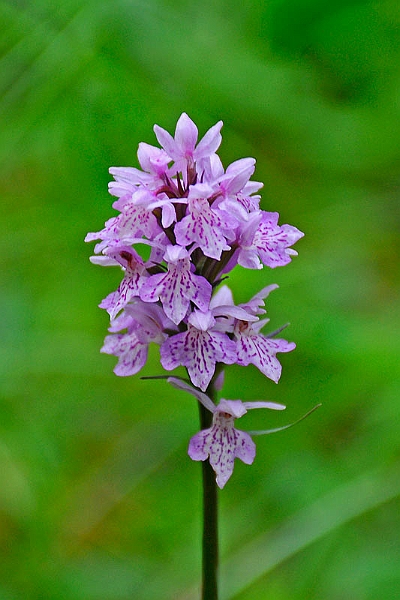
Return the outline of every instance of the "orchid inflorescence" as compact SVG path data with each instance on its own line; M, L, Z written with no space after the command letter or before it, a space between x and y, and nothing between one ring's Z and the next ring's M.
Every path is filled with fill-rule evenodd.
M270 320L259 316L265 314L264 301L276 285L267 286L246 303L235 306L231 290L223 281L236 265L251 269L261 269L263 265L273 268L286 265L297 252L290 247L304 234L291 225L278 225L278 213L261 210L258 192L263 184L250 180L255 168L255 159L246 158L235 161L225 170L216 152L221 142L221 121L212 127L197 144L198 129L185 112L178 120L174 137L156 124L154 130L161 148L139 143L138 158L142 170L131 167L114 167L109 170L115 179L109 185L109 192L118 199L112 205L120 213L107 221L103 230L86 235L86 241L98 240L91 262L106 266L122 266L123 278L117 290L108 295L99 305L110 314L109 332L101 351L119 357L114 372L121 377L138 373L146 363L150 342L160 345L160 363L168 372L180 366L186 368L192 386L172 377L170 383L191 393L214 414L212 427L197 434L190 442L189 455L195 460L209 460L217 475L217 484L222 487L231 475L235 456L249 464L253 461L255 453L254 443L249 435L234 428L233 421L251 408L281 409L285 406L269 402L244 403L238 400L223 400L216 406L205 393L217 369L223 364L254 365L267 377L277 383L281 374L281 366L275 354L293 350L296 344L276 337L276 332L262 335L261 330ZM148 258L144 259L137 249L144 244L149 246Z

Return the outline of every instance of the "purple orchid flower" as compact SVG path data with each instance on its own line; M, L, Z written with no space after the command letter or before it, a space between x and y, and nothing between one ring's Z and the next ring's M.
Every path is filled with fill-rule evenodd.
M234 364L237 357L235 342L230 339L227 334L215 329L216 321L211 311L203 312L196 310L189 315L187 330L172 336L165 340L160 349L160 357L162 366L167 370L172 370L181 365L186 367L193 384L204 391L208 386L212 378L217 363Z
M198 130L196 126L186 113L183 113L177 122L174 139L166 130L157 125L153 127L158 141L168 155L175 163L173 172L182 171L185 175L186 167L214 153L218 148L222 139L220 132L223 123L220 120L216 125L212 126L197 145L198 134Z
M227 400L222 398L217 405L204 393L190 385L180 378L170 377L166 380L177 389L190 393L208 410L213 414L212 424L210 428L202 430L193 436L189 442L188 453L191 459L197 461L204 461L208 459L216 475L217 485L222 489L230 478L233 472L235 458L239 458L246 464L253 464L256 452L256 446L251 436L266 435L285 430L299 423L322 405L318 404L294 422L280 427L264 430L246 432L235 428L235 419L239 418L246 414L249 409L265 408L275 410L285 410L285 405L273 402L261 401L242 402L241 400Z
M239 237L239 245L240 249L238 257L238 263L245 268L254 269L261 269L263 264L273 268L286 265L291 261L291 256L296 256L297 252L290 247L304 235L301 231L294 227L289 225L278 226L279 213L269 213L262 211L254 211L242 228L242 231Z
M203 311L208 311L212 290L211 284L203 277L193 273L194 267L190 260L190 254L184 247L168 245L165 252L164 258L169 267L167 273L151 275L140 289L140 298L146 302L155 302L160 299L166 315L177 325L183 320L187 313L191 302Z
M277 403L264 401L244 402L240 400L231 400L221 399L217 407L208 396L179 379L170 377L167 381L175 387L190 393L214 415L211 427L201 431L190 439L188 453L192 460L201 461L208 459L216 474L217 485L222 489L233 473L235 457L240 459L246 464L253 464L256 452L256 446L249 433L236 429L234 425L235 419L242 417L249 409L264 408L275 410L284 410L285 406Z
M225 211L212 208L207 198L213 194L213 190L206 184L197 184L190 187L188 198L188 213L175 227L175 234L177 243L183 246L187 246L194 243L203 251L204 255L219 260L221 256L222 251L229 250L228 240L232 239L232 230L236 228L238 224L237 219Z
M145 365L149 344L154 342L160 346L160 363L168 372L182 365L186 368L193 385L205 392L220 364L254 365L268 378L277 383L281 375L281 367L276 354L293 350L296 344L261 332L268 319L260 319L266 296L275 286L267 286L246 304L234 306L231 290L220 282L238 264L248 269L273 268L286 265L296 253L291 247L304 234L294 227L278 224L278 213L261 211L259 191L263 184L250 180L255 168L254 158L244 158L234 161L225 170L216 152L221 142L221 121L212 126L198 142L198 128L184 112L178 120L174 136L155 124L154 131L161 148L141 142L137 154L141 169L130 167L113 167L109 169L114 179L109 185L109 191L116 199L112 206L120 213L107 221L103 229L86 235L86 241L98 240L92 262L105 266L117 265L123 268L123 277L118 289L107 296L100 304L111 316L110 334L106 338L102 351L119 357L115 372L122 377L136 373ZM151 247L150 258L143 258L143 244Z
M157 305L145 303L139 299L135 299L117 318L112 321L109 329L111 335L106 336L101 352L117 356L119 360L114 370L115 374L125 377L138 373L146 363L150 343L162 344L167 337L164 330L169 328L173 329L174 325L166 316L161 307ZM117 333L124 329L128 331Z

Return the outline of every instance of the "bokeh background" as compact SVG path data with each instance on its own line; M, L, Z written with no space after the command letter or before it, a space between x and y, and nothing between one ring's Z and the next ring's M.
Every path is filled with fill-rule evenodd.
M283 375L278 387L251 366L226 368L225 398L268 399L288 404L285 413L253 411L239 425L246 429L277 427L296 419L319 401L324 406L294 429L257 439L257 457L252 467L237 463L233 477L221 494L221 600L391 600L400 598L400 375L399 270L400 6L397 1L245 0L136 0L0 1L1 200L3 219L1 241L0 600L193 600L199 597L201 513L200 466L186 456L187 440L199 429L196 401L162 382L114 376L115 358L98 353L109 321L97 303L117 286L121 273L89 264L92 247L82 242L87 231L97 231L114 212L107 191L109 166L136 166L138 142L156 143L152 128L155 122L172 132L183 110L197 123L201 135L220 118L224 123L220 155L225 165L246 155L257 158L256 180L264 181L262 208L281 213L281 223L292 223L307 234L296 246L300 256L282 270L238 271L230 279L236 301L242 303L270 282L281 286L267 299L272 328L292 322L284 337L297 342L296 352L281 356ZM161 374L154 347L142 375Z

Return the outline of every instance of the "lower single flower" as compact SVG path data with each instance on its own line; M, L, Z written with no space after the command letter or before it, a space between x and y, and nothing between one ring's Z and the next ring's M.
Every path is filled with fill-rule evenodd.
M188 454L193 460L203 461L209 458L210 463L216 474L217 485L222 489L231 476L234 468L234 461L237 457L246 464L252 464L254 460L256 451L255 444L248 433L235 428L234 423L236 419L242 417L249 409L264 408L279 410L284 410L285 406L277 403L264 401L246 402L239 400L231 400L221 399L217 407L208 396L179 379L171 377L167 380L175 387L187 391L193 395L209 410L213 413L213 420L210 428L202 430L192 437L189 443Z
M276 410L285 410L285 406L278 403L266 401L246 401L221 399L218 405L214 404L212 400L202 391L191 386L182 379L168 376L167 381L176 388L191 393L206 408L213 413L213 420L210 428L202 430L193 436L189 442L188 453L193 460L202 461L209 459L210 464L215 472L217 485L222 489L233 473L235 457L240 459L246 464L252 464L255 457L256 447L251 435L266 435L287 429L300 422L322 405L318 404L294 422L277 428L267 430L246 432L235 428L234 423L236 419L242 417L249 409L264 408Z

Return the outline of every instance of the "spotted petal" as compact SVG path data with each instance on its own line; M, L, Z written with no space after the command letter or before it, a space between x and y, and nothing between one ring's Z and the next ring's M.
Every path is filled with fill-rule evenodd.
M204 311L208 310L212 289L211 284L203 277L192 273L191 268L190 257L184 248L170 246L169 248L178 248L181 252L182 259L179 254L168 265L168 272L159 274L152 275L143 286L140 291L140 297L147 302L154 302L160 299L166 314L175 324L179 324L187 314L191 300L199 308ZM168 253L166 258L171 257L172 250Z
M167 370L172 370L181 365L187 368L192 383L203 391L206 390L215 371L215 366L217 362L222 362L226 364L233 364L236 359L236 351L235 344L225 333L214 331L203 331L189 324L188 330L168 338L161 347L160 352L161 364Z
M135 333L126 333L124 334L113 334L106 337L101 352L117 356L119 359L117 364L114 369L114 373L119 376L129 376L138 373L146 363L148 352L148 344L140 342Z
M291 256L297 255L296 251L290 248L293 244L301 238L304 234L296 228L287 224L280 226L278 224L278 213L268 213L264 212L253 240L253 245L256 249L261 260L265 265L272 267L283 266L287 264L291 261Z
M193 243L197 244L206 256L219 260L221 256L222 251L231 249L226 240L232 235L232 231L237 225L237 220L226 212L218 209L214 210L210 207L208 200L205 198L189 198L188 206L189 212L175 227L175 234L177 243L183 246L187 246Z
M281 352L287 352L292 351L295 347L295 343L280 339L268 338L260 334L256 335L238 334L237 343L237 351L238 355L237 364L244 366L254 364L263 374L276 383L280 380L282 367L279 361L276 357L276 353Z
M254 460L256 449L255 445L249 434L240 430L235 429L234 424L234 417L227 413L221 412L218 409L214 414L212 427L208 429L201 431L190 440L188 451L189 456L194 460L199 460L203 461L209 458L210 464L217 475L216 480L219 487L222 489L231 476L233 471L235 458L239 458L246 464L251 464Z

